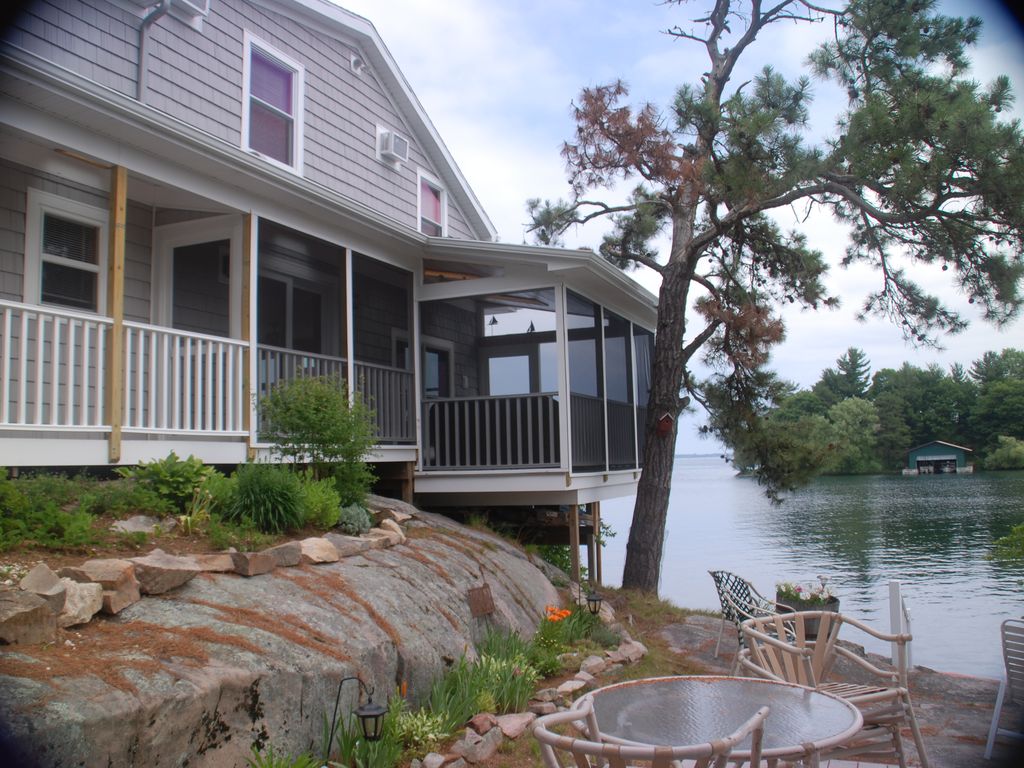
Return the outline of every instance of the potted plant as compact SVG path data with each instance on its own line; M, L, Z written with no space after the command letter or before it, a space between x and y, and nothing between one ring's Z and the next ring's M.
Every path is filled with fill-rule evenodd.
M799 584L792 582L777 582L776 587L776 608L781 613L816 610L821 611L839 612L839 599L833 593L826 576L818 576L818 584ZM816 635L818 626L818 620L808 620L805 624L805 630L808 637L813 639Z

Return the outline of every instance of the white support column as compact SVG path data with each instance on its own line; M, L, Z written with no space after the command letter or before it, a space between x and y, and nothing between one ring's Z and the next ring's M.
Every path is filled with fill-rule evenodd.
M558 401L559 419L558 423L563 426L559 429L560 453L560 466L566 473L568 486L572 467L571 446L571 436L572 432L570 398L571 400L568 345L568 326L566 316L567 303L564 282L554 286L556 322L556 346L558 363L558 386L559 396Z

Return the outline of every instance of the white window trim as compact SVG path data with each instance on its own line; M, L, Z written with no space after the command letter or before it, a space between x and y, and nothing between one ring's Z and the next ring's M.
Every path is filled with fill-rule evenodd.
M85 271L95 271L97 275L97 308L93 311L56 304L45 305L91 314L105 315L107 311L106 299L107 289L107 269L109 245L109 211L33 188L29 188L27 193L24 272L23 279L23 299L25 304L42 305L41 288L41 274L43 261L61 264ZM89 265L79 261L43 255L42 251L44 215L48 214L98 228L97 265Z
M230 240L228 284L229 288L229 337L241 339L242 236L243 220L240 215L228 214L160 226L154 229L153 245L154 262L152 270L151 293L151 322L166 327L173 327L173 253L175 248L221 240Z
M242 77L243 93L241 127L241 145L243 149L256 155L272 165L301 175L303 171L304 143L303 137L304 115L304 66L295 60L255 37L246 29L243 34L244 43ZM283 163L254 149L249 145L251 58L253 48L270 58L274 59L294 73L292 115L293 123L292 164Z
M448 235L448 197L446 188L437 178L418 167L417 171L416 192L417 207L416 230L422 234L421 224L423 217L421 188L424 181L441 192L441 222L436 222L441 225L441 238Z

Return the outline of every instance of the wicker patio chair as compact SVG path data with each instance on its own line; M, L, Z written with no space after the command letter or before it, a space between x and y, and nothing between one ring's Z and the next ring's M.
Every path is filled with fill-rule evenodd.
M551 729L556 726L569 725L592 736L598 735L596 718L593 713L591 700L583 700L572 709L543 716L536 721L532 732L538 743L545 768L562 768L558 752L568 753L570 764L579 768L631 768L635 766L648 766L652 768L673 768L685 760L688 768L722 768L732 761L730 755L735 746L750 734L751 738L750 766L756 766L760 763L764 723L769 707L762 707L733 733L706 743L681 746L666 746L606 743L561 734Z
M751 583L734 573L726 571L708 571L714 581L721 605L722 619L713 657L718 658L723 633L728 621L736 625L739 649L744 648L744 639L739 625L747 619L776 615L779 611L775 602L764 597L755 589ZM732 671L736 672L737 666L734 660Z
M740 667L744 672L769 679L799 684L836 695L857 706L864 718L864 727L854 738L822 755L822 759L843 759L857 756L868 762L885 762L885 758L895 757L902 768L907 765L900 729L909 725L922 768L929 768L929 762L911 702L908 686L906 647L911 635L882 633L855 619L827 611L804 611L744 621L740 628L747 644L738 655ZM838 643L839 630L846 624L877 639L896 644L897 663L894 669L883 669ZM851 673L870 682L866 684L834 679L836 665L839 660L849 663ZM818 622L816 639L808 638L806 623L813 620Z
M1024 619L1006 619L1001 626L1001 638L1005 670L1005 677L1001 680L989 733L984 757L990 760L996 736L1003 735L1018 739L1024 738L1024 733L998 727L1003 704L1007 694L1011 702L1020 702L1024 697Z

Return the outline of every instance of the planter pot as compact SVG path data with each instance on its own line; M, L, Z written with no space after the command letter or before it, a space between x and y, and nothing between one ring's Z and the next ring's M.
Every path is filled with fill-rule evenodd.
M810 611L826 611L838 613L839 609L839 599L833 596L824 602L816 601L785 599L776 594L776 606L779 613ZM807 639L816 639L819 622L816 618L805 621L805 631Z

